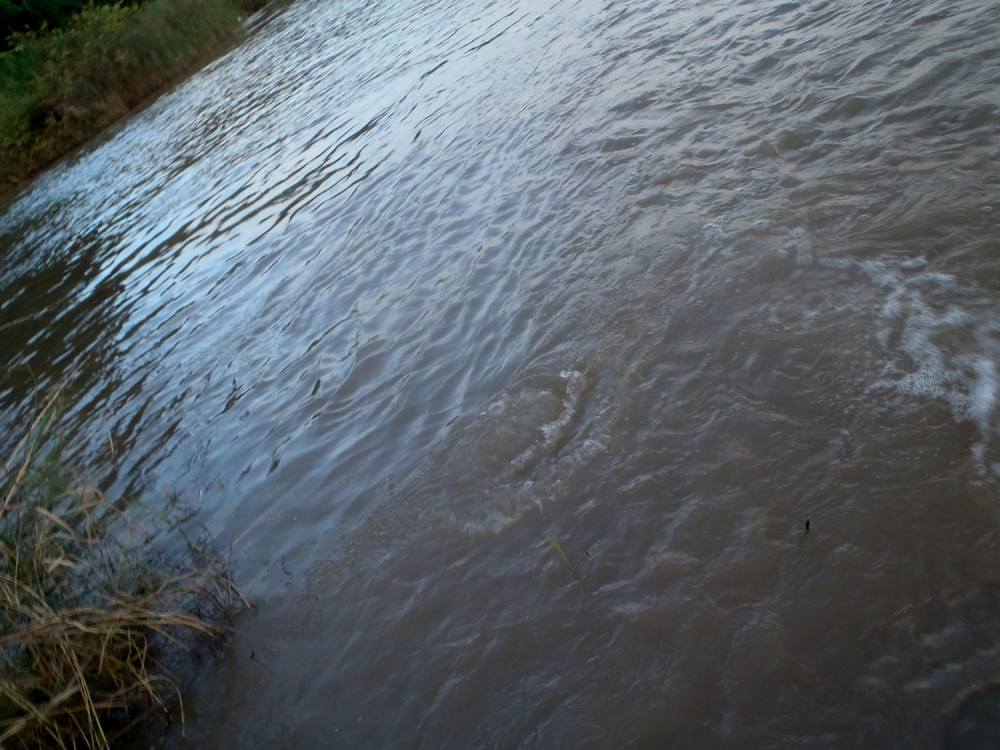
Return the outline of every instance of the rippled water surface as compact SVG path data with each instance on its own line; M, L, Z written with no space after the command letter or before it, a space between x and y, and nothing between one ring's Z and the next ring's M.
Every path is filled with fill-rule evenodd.
M300 0L260 23L248 41L17 197L0 220L0 422L16 425L37 393L64 379L77 404L65 418L83 461L112 466L109 489L186 496L222 546L233 542L235 571L259 611L240 623L232 648L198 678L187 735L195 747L865 747L973 747L991 700L969 692L1000 677L1000 233L1000 6L991 1L695 2Z

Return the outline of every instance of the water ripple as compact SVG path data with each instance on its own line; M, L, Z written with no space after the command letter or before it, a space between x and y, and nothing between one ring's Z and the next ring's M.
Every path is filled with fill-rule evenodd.
M0 215L0 423L15 430L41 391L66 378L76 403L62 421L81 458L108 465L109 492L173 490L196 500L200 518L223 543L241 538L234 562L261 610L237 635L233 654L206 683L190 731L200 745L393 746L936 746L965 690L1000 667L983 623L994 622L1000 273L994 236L1000 200L998 9L988 2L542 2L298 2L256 19L248 41L39 179ZM572 568L552 553L557 538ZM918 663L926 650L943 668Z

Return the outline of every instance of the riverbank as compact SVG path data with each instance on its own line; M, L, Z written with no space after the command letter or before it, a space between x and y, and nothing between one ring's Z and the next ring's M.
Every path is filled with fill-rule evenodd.
M71 20L65 27L44 33L32 32L13 35L11 49L0 54L0 196L22 185L41 170L129 112L143 105L150 97L182 79L236 43L244 34L242 21L246 14L263 6L263 0L150 0L138 6L90 6Z
M0 484L0 746L25 748L114 747L152 718L184 722L179 680L164 664L176 665L184 652L197 643L218 639L225 632L219 623L243 601L230 580L228 570L206 543L184 532L176 503L154 508L129 500L111 501L83 479L62 456L61 442L56 438L54 400L40 414L7 461Z

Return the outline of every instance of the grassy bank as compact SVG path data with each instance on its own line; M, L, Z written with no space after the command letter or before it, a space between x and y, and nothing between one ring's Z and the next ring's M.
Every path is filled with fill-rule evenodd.
M0 746L16 748L109 748L147 718L182 719L177 681L164 666L199 638L220 636L219 620L240 600L223 565L200 545L181 534L170 514L111 502L68 469L56 440L46 438L52 409L45 411L7 463L0 491Z
M18 33L10 38L10 49L0 54L0 192L16 187L52 161L76 147L168 85L174 83L238 41L242 33L241 17L263 4L263 0L149 0L138 5L91 5L55 30Z

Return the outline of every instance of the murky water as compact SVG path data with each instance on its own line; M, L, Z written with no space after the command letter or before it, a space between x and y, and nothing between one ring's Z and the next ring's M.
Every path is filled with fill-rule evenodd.
M845 2L381 2L297 0L244 44L80 156L44 176L0 217L0 325L20 321L0 333L0 414L7 425L21 419L32 395L65 378L78 404L66 418L86 460L110 464L112 491L178 492L195 503L260 610L241 624L231 651L199 676L188 734L196 747L989 747L990 698L966 695L1000 676L1000 374L1000 5L982 0Z

